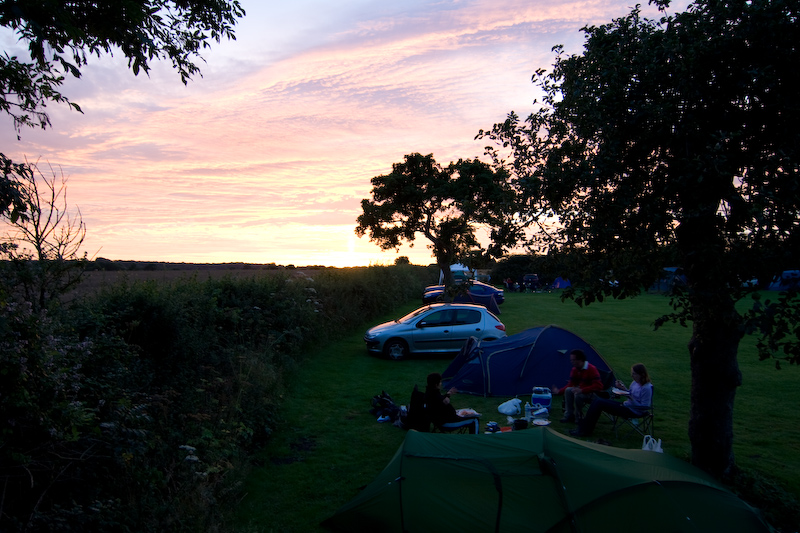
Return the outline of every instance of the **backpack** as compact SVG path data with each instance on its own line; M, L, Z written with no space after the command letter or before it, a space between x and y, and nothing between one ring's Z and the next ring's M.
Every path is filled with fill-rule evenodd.
M395 404L390 395L383 391L379 394L372 397L371 403L372 407L369 412L381 420L378 421L389 421L394 422L400 417L400 408Z
M412 391L405 423L406 429L412 429L423 432L428 432L430 429L430 421L427 412L425 402L425 394L418 389L416 384Z

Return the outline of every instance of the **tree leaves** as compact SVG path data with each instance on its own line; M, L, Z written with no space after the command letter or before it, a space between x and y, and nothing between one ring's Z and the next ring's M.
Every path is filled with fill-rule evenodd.
M663 266L681 266L687 279L685 290L672 296L673 313L656 321L692 322L693 332L689 346L693 377L690 432L693 462L719 476L730 472L733 463L731 427L735 389L742 381L737 362L738 341L745 332L758 332L761 356L796 362L800 347L796 292L741 314L735 303L756 288L744 283L756 276L762 281L800 264L800 129L796 88L800 84L799 1L697 0L683 13L649 20L641 16L640 7L606 25L582 29L587 36L582 55L565 56L559 46L552 72L537 71L534 80L544 93L543 103L523 122L514 115L482 134L502 147L487 152L522 183L533 188L526 194L530 216L542 227L550 220L549 231L536 233L529 245L571 253L579 268L569 276L582 284L568 295L581 304L634 295L656 280Z
M84 0L65 2L54 0L21 0L0 5L0 24L14 31L22 42L27 43L30 61L4 55L0 57L0 110L11 115L18 133L23 126L39 126L46 129L50 124L49 117L43 110L48 102L66 103L80 112L79 108L58 91L67 74L78 78L90 55L99 57L119 49L128 60L128 66L135 75L150 70L150 61L169 58L184 84L201 72L196 64L201 48L209 47L208 40L235 39L233 26L245 13L238 0L198 0L190 2L165 0L107 0L100 2Z
M506 171L493 169L487 164L477 159L460 160L442 168L431 155L415 153L404 156L403 162L394 164L391 174L372 177L372 199L362 199L362 213L357 220L356 234L360 237L367 235L384 250L398 248L404 241L413 244L419 233L427 239L439 266L448 276L449 265L467 257L481 247L475 232L477 225L490 228L492 243L486 252L498 256L507 248L516 245L520 231L514 226L512 214L517 208L516 191Z

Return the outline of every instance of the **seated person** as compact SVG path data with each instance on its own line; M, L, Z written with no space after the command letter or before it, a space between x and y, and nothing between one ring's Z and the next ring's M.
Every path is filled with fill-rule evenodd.
M578 348L569 353L572 368L567 385L559 389L554 385L550 388L553 395L565 394L565 413L560 422L572 422L581 417L583 405L590 402L594 398L594 393L604 389L598 369L587 361L585 353Z
M457 414L449 399L451 395L457 393L457 389L453 387L446 394L442 394L442 378L441 374L435 372L428 375L425 396L425 401L426 407L430 420L438 427L448 429L452 429L467 426L470 434L477 434L479 429L479 418L473 417L462 417Z
M630 391L630 397L622 403L612 400L597 398L593 401L585 416L576 429L570 430L571 435L581 437L587 437L591 435L602 412L606 412L612 415L627 418L637 418L643 416L647 408L651 407L653 386L646 368L643 364L639 363L632 366L631 371L632 381L630 388L626 388L622 382L617 380L616 385L619 389Z

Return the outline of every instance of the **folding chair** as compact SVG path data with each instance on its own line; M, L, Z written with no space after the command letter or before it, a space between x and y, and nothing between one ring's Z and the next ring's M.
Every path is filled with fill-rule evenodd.
M425 403L425 394L419 390L415 383L411 396L406 423L408 429L412 429L423 432L429 432L431 424Z
M470 428L474 428L474 433L477 434L480 432L480 421L479 417L472 417L466 418L453 422L445 422L441 419L442 415L441 410L435 411L426 405L427 417L432 425L432 433L470 433Z
M434 423L432 433L454 433L469 434L471 426L474 426L476 435L480 432L480 419L476 417L477 418L467 418L461 421L455 422L449 422L441 424Z
M587 408L592 402L595 397L606 399L612 398L612 389L616 381L616 378L612 370L605 371L600 369L599 372L603 388L602 390L584 396L583 403L580 412L575 414L580 418L582 418L584 414L584 408ZM565 410L566 406L564 397L562 395L562 410Z
M624 429L623 436L636 432L641 436L649 435L654 436L654 409L653 405L654 388L652 389L651 404L649 408L636 408L644 413L636 417L626 417L614 415L606 413L612 422L612 427L618 439L620 435L620 429Z
M598 397L607 399L612 396L612 390L615 384L616 380L613 370L603 371L605 370L599 370L600 375L603 388L602 390L595 393Z
M425 403L425 393L419 390L415 384L409 404L408 415L406 422L408 429L412 429L423 432L456 433L469 433L470 425L475 423L476 433L478 433L480 428L480 422L479 418L469 419L457 422L439 423L433 419Z

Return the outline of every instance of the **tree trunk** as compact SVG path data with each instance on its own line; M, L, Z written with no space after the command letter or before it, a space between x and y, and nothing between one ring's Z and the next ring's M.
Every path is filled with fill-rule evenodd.
M683 254L693 332L689 345L691 376L691 402L688 432L692 448L691 462L717 478L723 478L733 473L735 467L733 449L733 412L735 393L742 380L737 358L738 346L742 337L741 320L729 291L725 260L725 246L717 227L713 209L696 209L694 213L702 213L682 221L678 233L679 246ZM714 206L713 201L705 204Z
M433 251L439 268L443 276L443 283L444 287L443 296L446 302L451 302L451 298L449 289L453 288L454 282L453 274L450 268L454 261L455 255L450 248L451 243L444 239L429 232L426 232L426 235L433 244Z
M450 261L446 262L438 262L438 265L442 273L443 277L443 284L445 288L444 292L445 296L448 294L448 290L454 285L454 277L452 272L450 268Z
M695 319L692 338L689 344L691 363L691 401L689 425L689 436L692 448L691 462L717 478L724 478L733 473L735 468L733 448L733 413L735 393L742 379L737 360L737 352L741 335L737 327L723 320L709 317L705 319Z

